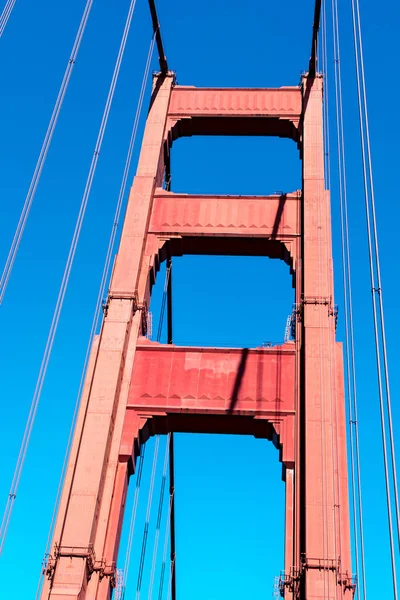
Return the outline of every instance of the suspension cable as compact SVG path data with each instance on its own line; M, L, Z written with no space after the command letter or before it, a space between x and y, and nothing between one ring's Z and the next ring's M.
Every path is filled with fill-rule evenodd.
M49 555L51 541L53 534L64 481L71 447L86 374L94 337L97 330L102 308L102 299L104 298L106 286L109 279L111 263L122 208L126 190L127 180L129 175L139 122L142 111L144 97L155 43L153 35L149 49L135 116L126 160L111 231L102 275L94 313L82 371L77 395L65 454L50 526L46 545L45 558ZM39 597L43 576L41 572L36 598L37 600Z
M67 65L45 136L21 213L0 280L0 304L2 303L8 284L9 279L14 265L31 208L41 176L62 107L64 100L79 51L90 13L94 0L87 0L86 4ZM3 22L0 20L0 36Z
M381 423L382 446L384 466L387 509L394 598L398 599L391 499L391 487L389 470L385 415L385 399L388 418L389 436L389 444L391 455L391 470L398 538L400 542L400 525L397 480L393 432L390 389L384 319L382 282L381 281L375 201L368 113L361 28L359 4L358 0L351 0L352 10L353 33L356 73L361 147L363 170L364 194L367 230L370 277L377 372ZM383 384L383 377L385 389L386 398L384 398ZM382 372L381 353L383 362L383 376Z
M130 28L136 0L131 1L109 91L87 180L78 215L72 240L59 292L36 385L17 461L0 530L0 555L3 548L23 468L34 422L42 390L64 300L85 214L93 182L94 177L111 107Z
M7 1L0 16L0 38L2 37L5 28L11 15L11 14L16 2L16 0L7 0Z
M352 497L354 524L356 571L362 583L362 597L366 600L367 595L365 564L364 536L361 479L360 450L359 445L358 424L357 387L356 379L353 311L351 276L351 262L348 217L347 184L342 87L338 6L337 0L332 0L332 15L334 66L335 94L339 187L341 234L345 327L345 351L347 374L347 389L349 412L349 421Z
M322 14L321 35L322 39L321 48L321 64L324 77L323 90L323 131L324 145L325 167L326 189L330 191L331 185L330 152L330 147L329 114L329 96L328 73L328 61L327 38L327 2L324 0L322 7Z
M153 590L157 556L159 539L160 532L165 490L169 455L171 434L168 434L166 444L164 461L161 486L160 491L158 511L154 544L153 549L153 553L152 562L148 592L148 600L152 600L152 594Z
M359 62L361 74L361 82L362 100L360 110L363 106L365 130L365 137L369 178L370 196L370 202L372 215L373 235L377 286L375 287L372 277L372 290L373 298L378 300L381 329L381 338L387 402L388 421L390 438L390 444L392 464L392 472L394 492L398 538L400 546L400 514L398 494L397 475L395 456L395 446L394 442L390 384L389 376L385 327L384 319L383 294L380 267L375 197L369 127L369 121L366 90L363 49L361 27L359 0L352 0L353 18L353 29L355 29L355 18L356 16L359 48ZM356 15L354 13L354 8L356 8Z
M157 434L156 439L154 453L152 470L150 482L144 529L142 541L142 545L140 559L136 592L136 600L139 600L140 596L146 554L148 534L150 521L151 512L155 478L159 446L160 436Z

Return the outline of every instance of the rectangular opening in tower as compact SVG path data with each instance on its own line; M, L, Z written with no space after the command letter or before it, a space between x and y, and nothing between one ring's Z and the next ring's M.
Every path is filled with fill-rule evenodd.
M201 136L184 137L174 142L171 152L171 191L192 194L263 195L278 193L289 193L301 188L301 163L296 145L292 140L261 136Z
M289 267L282 261L262 256L188 256L174 257L172 269L173 319L173 342L178 345L229 347L255 347L282 344L287 334L287 322L292 310L294 295ZM162 306L165 282L165 263L162 263L154 288L150 307L153 325L152 339L156 341L161 318L162 320L162 333L160 341L165 343L167 332L167 315L162 313Z

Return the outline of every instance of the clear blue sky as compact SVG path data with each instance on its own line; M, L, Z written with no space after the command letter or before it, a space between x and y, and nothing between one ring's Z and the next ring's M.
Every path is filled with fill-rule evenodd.
M124 22L129 2L96 1L4 304L0 309L2 413L0 443L0 504L5 503L33 391ZM60 325L1 566L15 600L34 598L94 307L151 32L146 0L138 0L127 51ZM283 488L277 450L267 441L233 437L176 435L176 453L178 598L194 600L259 600L271 597L273 577L283 568ZM249 2L158 0L167 57L181 84L204 86L269 86L296 85L309 62L313 1L276 3L254 0ZM19 0L0 44L0 262L5 261L85 1ZM288 269L284 264L260 258L187 257L174 260L174 337L176 344L255 346L266 340L281 341L293 298ZM375 377L363 202L350 23L350 0L339 1L342 17L342 63L344 83L358 375L368 588L370 598L391 598L378 408ZM400 417L397 349L398 319L397 235L392 226L400 220L398 189L397 100L399 95L397 27L400 11L394 0L385 4L361 1L383 277L396 432ZM301 187L301 171L296 145L286 139L180 139L172 149L173 191L262 194L279 190L292 191ZM336 301L342 306L336 162L332 148L332 192L336 289ZM132 562L129 589L132 596L136 583L136 565ZM159 289L152 307L154 322L158 323ZM343 340L343 318L339 318L338 338Z

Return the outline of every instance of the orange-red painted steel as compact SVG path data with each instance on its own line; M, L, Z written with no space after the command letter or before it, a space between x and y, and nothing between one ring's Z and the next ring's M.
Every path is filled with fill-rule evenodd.
M271 89L200 89L175 85L173 73L156 75L136 177L133 182L101 332L94 345L57 522L42 600L109 600L115 580L115 572L127 487L141 445L153 434L174 431L250 434L271 439L280 450L286 493L285 575L281 582L285 598L338 600L352 598L345 418L341 345L336 342L329 195L325 188L322 131L322 77L304 78L300 86ZM146 339L147 308L160 261L183 253L268 255L288 262L296 292L296 339L279 347L248 349L196 348L157 344ZM298 144L303 164L302 191L266 197L210 196L175 194L162 189L171 146L178 137L194 135L267 135L291 138Z

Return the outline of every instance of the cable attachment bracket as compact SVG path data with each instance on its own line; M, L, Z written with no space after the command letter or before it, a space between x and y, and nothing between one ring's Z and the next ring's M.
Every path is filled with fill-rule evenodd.
M328 317L334 317L335 323L335 332L337 329L338 319L338 315L339 309L337 304L333 304L332 300L332 296L303 296L300 305L302 312L304 311L304 305L322 305L328 307Z
M338 584L342 586L343 586L344 591L351 591L352 593L353 599L354 597L356 592L357 584L357 577L355 576L350 576L347 571L346 573L342 573L338 574Z
M138 302L138 295L136 291L133 293L110 293L105 301L103 301L102 306L103 312L105 317L107 316L111 300L128 300L132 302L132 314L134 315L137 311L141 311L142 315L141 322L141 327L142 335L146 336L150 328L150 313L149 313L147 300L145 300L141 303Z
M111 588L116 588L117 576L116 562L107 563L104 559L100 561L96 561L93 571L99 573L99 579L101 580L106 577L108 577Z
M137 309L138 304L137 299L137 292L133 293L135 294L129 293L109 293L107 298L103 299L102 303L102 307L103 313L105 317L107 316L111 300L127 300L132 301L133 305L133 313L135 313Z
M325 305L330 306L332 303L332 297L322 296L304 296L303 294L301 301L302 306L307 305Z
M305 553L301 555L301 562L299 567L291 567L289 572L282 571L279 577L278 587L281 598L285 597L285 592L293 594L293 598L299 599L301 583L305 575L306 571L310 570L329 571L336 574L336 578L337 584L342 586L344 591L351 591L353 598L355 594L357 583L357 578L346 573L342 573L340 568L341 564L340 559L310 558Z
M110 587L116 588L116 566L115 562L107 563L104 559L100 560L96 560L96 556L92 545L84 547L61 546L56 543L54 547L54 551L53 555L45 555L43 562L43 573L50 580L52 580L59 560L63 557L72 558L80 558L86 560L86 573L88 581L94 572L98 572L100 580L106 577L110 577Z
M301 557L302 566L302 570L314 569L326 571L339 572L340 566L340 560L336 559L324 558L309 558L306 554L302 554Z
M92 544L87 547L62 546L56 543L55 542L53 555L48 555L47 560L45 555L43 570L43 574L46 575L49 580L53 579L56 567L59 560L64 557L69 558L81 558L86 560L86 569L87 579L89 580L95 569L96 558Z
M301 577L302 573L301 568L295 567L291 567L289 573L282 571L279 577L279 582L278 584L280 596L283 598L286 591L294 595L294 598L299 598Z

